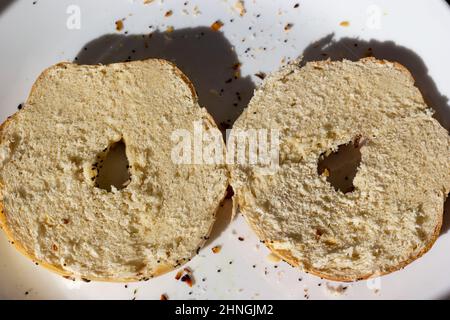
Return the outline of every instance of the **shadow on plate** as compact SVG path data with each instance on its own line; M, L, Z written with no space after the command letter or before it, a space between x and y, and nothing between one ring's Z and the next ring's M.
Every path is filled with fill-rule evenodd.
M108 34L91 41L81 48L74 62L81 64L104 64L153 58L162 58L174 62L192 81L198 93L200 105L206 108L223 131L231 126L247 105L253 93L255 87L249 76L244 78L239 76L240 63L231 43L226 39L222 32L217 32L208 27L178 29L170 33L158 31L135 35Z
M405 66L411 73L415 80L415 84L421 92L427 104L435 110L434 116L448 132L450 129L450 106L448 98L440 93L435 83L428 73L428 70L423 60L413 51L392 41L380 41L374 40L366 41L355 38L342 38L338 40L334 40L334 34L330 34L307 46L303 53L303 64L308 61L325 60L329 58L332 60L340 60L344 58L352 61L359 60L360 58L372 56L379 59L384 59L398 62ZM444 219L441 234L449 232L450 228L450 200L448 197L444 209Z
M206 246L213 243L227 228L233 220L232 213L232 208L233 204L231 199L225 199L217 212L216 219L208 240L205 245Z
M6 9L7 9L8 6L14 2L14 0L2 0L0 3L0 14Z
M372 56L381 59L396 61L405 66L411 73L415 80L415 84L419 89L428 105L434 109L435 113L434 117L439 121L444 128L450 131L450 107L448 98L440 93L435 83L428 73L428 70L423 60L413 51L392 41L380 41L374 40L366 41L355 38L342 38L338 40L334 40L334 34L330 34L309 45L303 52L303 62L328 59L335 60L347 59L354 61L364 57Z

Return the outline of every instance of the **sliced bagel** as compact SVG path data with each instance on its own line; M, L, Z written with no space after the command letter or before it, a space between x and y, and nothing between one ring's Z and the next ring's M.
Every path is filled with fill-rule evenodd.
M260 166L241 164L231 166L231 181L239 208L262 241L275 253L293 265L325 278L342 281L352 281L392 272L407 265L430 249L438 236L442 222L443 206L450 188L450 140L448 134L432 116L409 72L400 64L368 58L355 62L346 61L338 62L325 61L307 63L303 68L294 63L268 77L255 94L246 110L236 123L232 130L264 129L279 130L280 147L279 168L272 174L261 174ZM337 150L338 146L362 140L361 161L353 181L353 192L344 192L334 188L318 170L319 159L324 155Z
M129 281L147 279L169 271L190 260L204 243L215 220L215 213L225 195L228 182L228 171L224 165L175 164L171 157L173 145L171 133L178 128L193 133L193 123L197 121L207 130L218 130L205 109L199 107L195 92L187 77L171 63L163 60L149 60L107 65L89 66L62 63L45 70L37 80L23 109L11 117L2 127L0 133L0 187L2 207L1 224L15 246L38 263L64 275L94 280L115 281ZM97 187L98 160L112 144L122 140L125 144L131 180L124 189L111 188L111 192Z

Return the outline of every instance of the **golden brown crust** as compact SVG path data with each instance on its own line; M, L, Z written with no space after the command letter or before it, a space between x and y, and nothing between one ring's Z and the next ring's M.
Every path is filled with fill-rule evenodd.
M441 215L440 223L436 227L432 238L425 248L420 251L414 256L396 266L382 272L375 272L357 277L347 276L349 277L341 276L335 276L328 274L322 272L302 263L294 257L290 250L275 249L272 242L269 240L264 240L264 243L271 252L289 264L294 267L302 267L306 272L331 281L346 282L351 282L369 279L369 278L382 276L402 269L414 261L418 259L431 249L439 236L443 221L443 215ZM253 223L248 218L246 220L253 230L257 230ZM245 213L243 211L244 217L246 217ZM262 237L258 234L260 238Z
M80 278L80 275L76 275L71 272L64 270L61 266L53 265L38 259L31 253L26 250L19 242L15 240L11 231L7 226L7 220L1 200L0 203L0 227L4 232L10 242L19 252L39 265L66 278ZM159 276L174 270L176 268L171 265L162 265L151 274L141 275L134 277L120 279L116 278L84 277L82 277L83 280L103 282L114 282L118 283L143 281L143 279L147 279ZM190 88L194 101L197 102L197 94L193 85L184 73L173 63L163 59L150 59L159 61L162 64L167 63L172 67L176 75L180 77ZM32 86L27 101L35 89L38 82L43 79L49 70L58 66L64 66L72 62L61 62L45 69L38 77ZM20 111L18 111L0 125L0 144L2 141L2 132ZM214 212L214 216L216 215L221 203L225 199L226 191L225 191L222 199L217 206ZM206 113L212 126L217 126L213 118L207 113ZM201 240L198 247L203 247L207 240ZM3 188L2 184L0 182L0 194ZM208 235L212 232L213 224L209 231ZM189 260L185 260L184 264L190 261ZM116 63L120 65L125 63Z
M161 62L166 63L172 66L175 73L187 84L190 89L195 102L198 102L198 96L194 86L188 77L173 63L167 60L161 59L154 59Z

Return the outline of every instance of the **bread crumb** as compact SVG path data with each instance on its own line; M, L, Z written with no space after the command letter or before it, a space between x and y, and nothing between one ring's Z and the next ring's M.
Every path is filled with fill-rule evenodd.
M327 291L333 295L338 296L343 295L348 288L349 287L341 285L335 286L334 286L329 283L327 283L325 289L326 287Z
M172 26L167 26L166 31L166 33L172 33L174 31L174 27Z
M200 8L199 10L198 6L195 6L193 10L193 15L196 16L200 15L201 13Z
M143 3L145 4L149 4L154 2L154 0L144 0Z
M241 17L245 15L246 13L245 5L243 0L240 0L235 3L233 8L238 12Z
M212 249L212 251L214 254L218 254L221 250L221 246L214 246Z
M217 31L220 30L223 25L223 24L220 20L216 20L211 26L211 28L213 31Z
M181 281L186 283L189 287L193 287L194 281L194 280L189 274L185 274L181 279Z
M291 23L287 23L284 28L285 31L289 31L293 26L293 24Z
M176 280L180 280L183 274L183 273L184 272L180 271L176 274L175 278Z
M173 11L172 10L168 10L165 14L164 16L167 17L169 17L173 15Z
M123 30L124 26L124 24L122 20L118 20L115 22L116 28L116 30L119 31Z
M348 27L350 25L349 21L342 21L341 23L340 21L340 26L344 27Z
M166 294L162 294L160 297L160 300L163 301L168 300L168 296Z
M266 73L263 72L259 72L254 75L262 80L264 80L266 77Z

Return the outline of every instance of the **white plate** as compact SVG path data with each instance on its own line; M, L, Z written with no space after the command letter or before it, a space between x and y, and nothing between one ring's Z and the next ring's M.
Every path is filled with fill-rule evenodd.
M358 57L371 47L376 56L400 61L412 71L421 90L438 111L438 117L448 129L450 108L446 96L450 96L450 41L450 9L444 1L360 1L307 0L265 1L244 0L246 13L241 17L234 7L236 0L198 1L191 0L171 1L156 0L144 6L143 1L33 0L19 1L3 0L0 6L0 37L2 44L0 68L0 120L15 112L18 104L24 101L34 80L44 68L63 60L72 60L78 55L79 61L94 63L148 57L162 57L172 59L191 77L199 92L201 103L209 109L218 122L232 122L240 113L260 80L254 74L278 69L283 62L305 53L305 59L324 58L320 54L322 49L333 56ZM440 237L430 252L404 269L379 279L343 285L348 288L342 293L337 293L338 284L305 274L282 263L274 263L267 260L268 250L260 244L241 216L228 225L229 214L225 211L209 243L189 265L197 282L192 289L173 278L176 271L150 281L130 284L86 283L66 280L35 265L15 251L2 234L0 238L0 298L101 299L159 299L164 292L171 299L242 299L301 299L336 298L340 299L421 298L450 298L450 217L449 213ZM225 84L233 75L233 64L242 63L240 79ZM219 32L213 32L209 27L216 19L225 23ZM124 18L124 30L116 31L115 21ZM223 245L220 254L213 254L210 248L215 245ZM168 26L174 26L172 34L163 34ZM168 10L174 11L170 17L164 17ZM292 23L292 29L285 31L287 23ZM236 92L240 92L242 101L238 101ZM348 21L348 26L341 26L342 21ZM147 35L154 31L152 39ZM319 39L318 45L310 45ZM225 90L222 96L216 93Z

